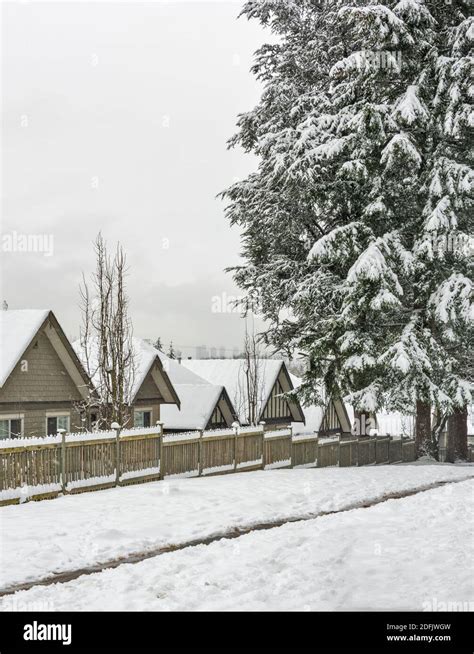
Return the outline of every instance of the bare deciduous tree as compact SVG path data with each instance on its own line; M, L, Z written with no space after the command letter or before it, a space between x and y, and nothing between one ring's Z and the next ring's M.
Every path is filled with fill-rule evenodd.
M243 417L248 424L253 425L257 424L263 407L264 395L264 372L262 369L262 359L258 344L258 339L254 331L250 332L246 330L243 355L242 368L243 374L239 374L236 395L233 399L236 410L239 416Z
M84 276L80 289L82 320L80 335L83 362L87 372L92 380L98 395L96 410L97 416L96 424L100 427L110 427L111 422L118 422L122 427L129 421L131 396L136 370L132 326L128 313L129 302L125 287L126 267L126 256L121 245L118 244L114 255L110 257L104 237L99 233L94 243L96 259L96 269L91 278L91 289Z

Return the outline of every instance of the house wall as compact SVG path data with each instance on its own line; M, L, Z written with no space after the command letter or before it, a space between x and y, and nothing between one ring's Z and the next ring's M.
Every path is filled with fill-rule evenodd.
M28 437L41 437L47 435L46 414L60 413L62 416L66 411L70 417L70 432L78 431L81 427L81 423L79 414L71 402L60 402L50 403L31 403L27 404L15 403L0 403L0 420L3 416L23 418L23 436Z
M130 426L134 425L133 413L135 409L150 409L152 412L151 421L151 425L154 425L160 418L160 405L163 401L162 396L155 382L154 382L151 370L150 370L138 391L132 407L130 422Z
M67 372L45 333L40 333L27 350L0 391L0 403L11 402L17 402L79 401L81 396L77 388Z
M79 427L79 417L74 407L75 402L81 401L81 396L77 388L67 372L48 338L44 333L40 332L23 356L0 391L0 415L18 416L22 413L24 418L23 428L24 436L43 436L46 432L46 413L70 411L71 431Z

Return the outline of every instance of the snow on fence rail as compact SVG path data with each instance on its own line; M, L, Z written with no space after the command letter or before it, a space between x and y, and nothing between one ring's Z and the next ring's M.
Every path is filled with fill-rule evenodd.
M154 427L78 434L60 434L51 437L8 440L0 441L0 504L53 497L61 493L74 493L127 484L180 476L185 477L228 473L259 469L271 469L289 467L308 467L345 466L394 463L415 460L414 440L396 439L389 436L380 437L321 440L315 434L293 435L291 428L264 431L264 426L164 434L161 423Z

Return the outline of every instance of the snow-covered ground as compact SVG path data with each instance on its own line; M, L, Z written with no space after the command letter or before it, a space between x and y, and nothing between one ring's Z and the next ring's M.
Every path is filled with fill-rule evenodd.
M3 610L33 607L48 610L396 610L474 610L474 481L470 480L423 492L403 499L390 500L370 508L362 508L298 523L292 523L266 531L256 531L233 540L223 540L166 554L135 564L125 564L116 569L81 577L72 582L44 587L38 586L3 599Z
M474 475L474 465L459 466L445 465L404 465L263 471L195 479L179 479L119 488L0 508L0 589L14 584L39 579L60 571L74 570L129 554L216 535L236 527L247 527L257 524L341 509L362 501L378 499L388 493L413 489L439 481L454 480Z

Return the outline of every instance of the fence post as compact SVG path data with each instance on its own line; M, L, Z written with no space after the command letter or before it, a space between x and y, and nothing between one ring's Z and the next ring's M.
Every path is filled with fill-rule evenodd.
M61 456L60 460L61 460L60 470L61 474L60 475L61 481L60 481L63 494L66 493L67 484L66 473L66 430L61 428L57 429L57 433L61 438Z
M265 426L266 422L264 421L260 421L259 424L262 428L262 468L264 471L266 463L265 448Z
M203 466L203 451L202 442L204 431L203 429L200 429L200 434L198 446L198 476L202 476Z
M161 421L156 421L156 425L159 429L159 433L158 452L159 459L160 479L162 474L163 454L163 443L164 423Z
M290 435L290 467L293 468L293 460L292 462L293 454L293 443L292 439L293 435L293 428L291 423L289 427Z
M316 433L315 439L315 443L316 457L314 462L316 465L316 467L318 467L319 451L319 433L318 431L314 431L315 435Z
M115 430L116 434L116 440L115 461L115 484L117 487L120 483L120 436L121 426L116 422L111 423L111 428Z
M239 427L239 423L236 421L232 423L232 427L234 431L233 447L234 463L234 472L236 471L237 467L237 439Z

